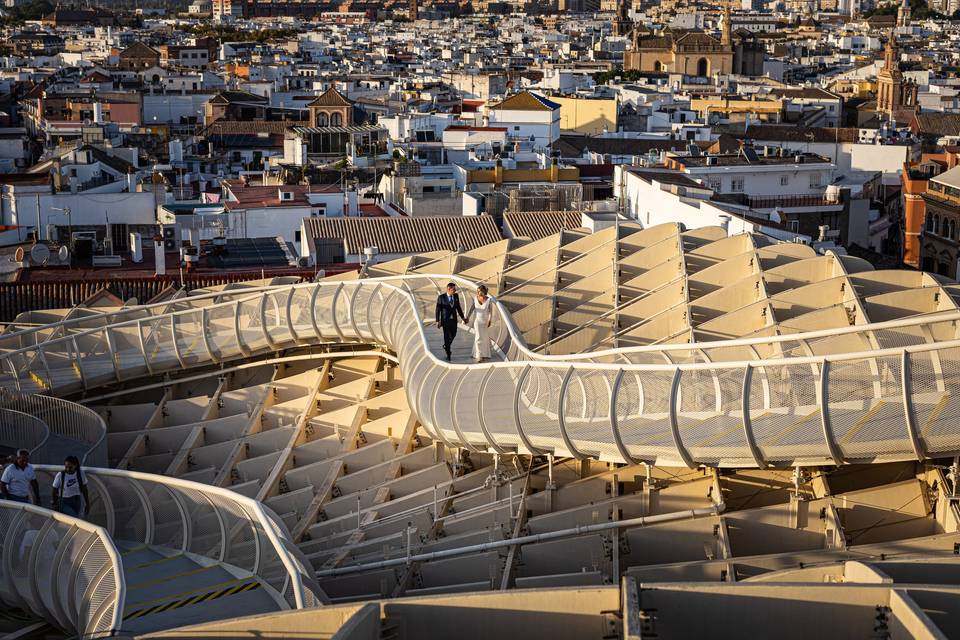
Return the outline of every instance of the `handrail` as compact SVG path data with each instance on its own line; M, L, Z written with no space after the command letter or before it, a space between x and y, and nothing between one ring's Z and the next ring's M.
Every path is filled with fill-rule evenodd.
M45 446L49 439L50 431L48 426L41 420L27 413L7 408L0 408L0 445L13 450L26 449L30 452L32 459L39 460L43 458Z
M82 465L105 467L108 463L107 440L107 428L105 422L101 416L86 406L49 396L34 394L17 394L0 388L0 407L30 416L42 424L47 434L43 442L31 451L32 459L39 463L59 463L63 461L48 458L54 453L43 446L49 443L49 435L57 435L76 441L81 448L70 453L78 456Z
M960 310L937 312L880 322L788 334L712 341L703 343L680 343L631 346L574 354L549 355L536 352L527 347L518 328L512 321L505 322L512 339L527 359L548 361L590 360L594 358L642 353L656 353L668 351L686 351L704 349L715 350L762 344L771 344L913 327L942 322L960 321ZM286 291L325 286L352 285L359 282L370 283L386 283L421 279L451 281L470 291L476 291L478 284L457 275L420 273L353 280L326 281L244 288L217 292L123 309L98 315L66 319L51 324L0 335L0 349L7 340L50 329L111 316L139 314L143 311L176 304L227 298L232 299L206 306L207 309L227 307L258 299L258 294L282 293ZM0 360L30 352L42 345L69 341L103 331L106 326L114 329L135 326L139 320L145 323L157 320L159 316L148 316L85 329L80 332L9 350L0 354ZM192 307L162 314L166 316L196 313L200 307ZM510 313L500 301L493 299L502 318L510 319ZM239 301L234 296L244 296Z
M29 504L0 500L0 602L10 607L24 608L69 633L84 638L99 638L111 636L120 630L126 593L125 579L120 554L106 530L89 522ZM49 590L49 597L41 597L31 585L42 585Z
M956 326L960 312L945 312L881 323L796 334L701 343L625 348L565 356L545 356L528 350L508 311L496 298L492 339L506 360L479 365L450 363L438 359L425 328L436 294L451 280L472 292L475 285L453 275L421 274L270 287L232 299L231 292L217 292L218 302L86 330L0 356L0 383L27 391L41 384L62 392L215 362L220 363L330 339L382 344L392 349L413 382L404 387L411 407L426 430L452 445L585 456L614 461L727 466L787 466L916 459L960 453L960 439L941 404L960 383L960 360L951 352L960 346ZM819 338L863 336L849 351L816 353ZM434 421L436 405L450 402L442 414L458 416L457 433ZM439 373L460 393L437 393ZM460 382L484 372L482 389ZM22 356L44 369L23 371L18 364ZM655 362L634 362L640 354L655 354ZM883 419L876 427L865 424L874 414ZM80 343L93 354L84 358ZM189 298L176 306L193 305Z
M90 520L101 524L115 539L167 547L231 565L257 576L283 606L299 609L318 605L321 592L313 580L306 561L295 546L289 543L290 537L278 518L258 501L225 488L171 477L126 470L95 468L85 468L84 473L87 480L91 503ZM48 485L61 467L53 465L34 465L39 477Z

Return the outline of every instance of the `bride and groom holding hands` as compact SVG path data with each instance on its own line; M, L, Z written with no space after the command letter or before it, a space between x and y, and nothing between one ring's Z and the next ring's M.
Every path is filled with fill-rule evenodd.
M447 361L451 361L451 347L457 333L458 317L466 324L470 325L470 320L464 315L456 285L451 281L446 287L446 291L438 296L436 306L436 321L438 328L442 328L444 339L444 349ZM474 333L473 357L476 362L491 358L489 331L492 320L492 297L488 295L488 288L484 285L480 285L476 293L474 308L471 314Z

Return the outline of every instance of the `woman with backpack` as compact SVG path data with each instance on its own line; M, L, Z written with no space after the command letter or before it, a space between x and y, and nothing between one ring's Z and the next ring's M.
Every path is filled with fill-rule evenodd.
M74 456L67 456L64 462L64 469L54 477L52 501L53 509L70 516L80 517L81 509L84 517L89 514L90 504L86 480L83 476L78 458Z

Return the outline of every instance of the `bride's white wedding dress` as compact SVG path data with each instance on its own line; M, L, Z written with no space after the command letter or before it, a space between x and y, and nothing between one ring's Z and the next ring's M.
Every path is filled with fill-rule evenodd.
M488 296L483 304L476 300L473 315L474 342L473 351L473 359L478 360L491 357L491 350L488 325L491 319L492 313L492 298Z

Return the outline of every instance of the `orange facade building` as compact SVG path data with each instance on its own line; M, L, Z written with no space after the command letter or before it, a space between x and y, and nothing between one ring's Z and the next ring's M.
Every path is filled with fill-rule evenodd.
M903 263L916 268L936 271L936 260L937 256L928 255L924 256L923 239L926 215L926 202L923 197L927 193L930 179L960 164L960 148L948 148L944 153L924 153L919 163L904 163L901 175L901 184L903 197L904 227L904 244ZM928 259L924 267L924 257Z

